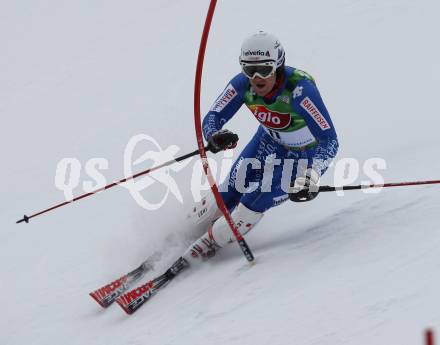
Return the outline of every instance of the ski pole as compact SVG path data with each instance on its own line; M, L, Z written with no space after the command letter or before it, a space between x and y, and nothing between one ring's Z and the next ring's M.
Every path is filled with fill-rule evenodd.
M440 184L440 180L429 180L427 181L415 181L407 182L393 183L377 184L361 185L357 185L339 186L341 187L333 186L319 186L319 192L329 192L351 190L358 190L374 188L382 188L393 187L410 186L421 185Z
M170 165L174 163L179 162L191 157L199 154L199 149L174 159L157 166L151 168L138 173L132 176L121 179L91 192L86 193L76 197L71 200L63 202L46 209L33 214L29 216L25 215L20 220L16 221L17 224L23 222L29 223L30 219L48 212L79 200L100 192L111 188L115 186L136 178L147 174L151 172ZM208 147L205 147L205 151L209 151Z

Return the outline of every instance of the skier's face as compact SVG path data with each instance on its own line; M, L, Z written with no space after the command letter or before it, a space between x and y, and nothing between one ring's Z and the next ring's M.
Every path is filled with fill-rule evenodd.
M258 76L256 76L252 79L250 79L250 83L256 94L263 97L264 96L268 94L273 88L275 84L276 80L276 76L274 73L273 75L265 79L261 78Z

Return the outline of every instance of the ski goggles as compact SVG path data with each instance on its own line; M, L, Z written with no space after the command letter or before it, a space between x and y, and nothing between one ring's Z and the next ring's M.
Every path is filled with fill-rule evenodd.
M242 68L242 72L250 79L252 79L256 77L254 76L258 76L263 79L267 79L268 78L275 73L276 69L275 61L257 62L259 63L242 61L240 63Z

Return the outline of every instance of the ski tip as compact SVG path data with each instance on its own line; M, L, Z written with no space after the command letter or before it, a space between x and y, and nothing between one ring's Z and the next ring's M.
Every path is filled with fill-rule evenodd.
M101 307L106 308L110 305L105 305L99 298L96 293L96 291L90 293L89 294Z
M128 308L121 297L120 297L116 299L116 303L126 312L126 314L130 315L134 312Z

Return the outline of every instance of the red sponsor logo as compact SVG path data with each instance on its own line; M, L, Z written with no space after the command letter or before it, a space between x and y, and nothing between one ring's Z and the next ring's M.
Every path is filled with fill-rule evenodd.
M231 101L236 97L237 93L237 92L234 87L230 84L227 87L219 97L214 104L211 109L211 111L219 112L223 110L228 103Z
M94 294L98 296L100 299L104 299L105 297L109 295L123 285L127 280L127 276L124 276L120 278L101 288L95 291Z
M278 130L286 128L290 125L291 121L291 117L289 113L280 113L269 110L264 106L251 106L251 110L256 118L260 123L266 127L273 129L278 129Z
M118 300L125 305L129 305L132 301L137 299L138 298L150 293L150 291L153 286L153 283L154 282L150 281L145 284L135 289L134 289L120 297Z
M301 107L306 110L306 111L314 120L320 127L322 130L326 130L330 128L330 125L311 100L307 97L306 96L301 103Z

